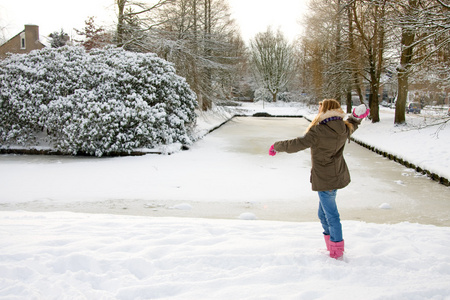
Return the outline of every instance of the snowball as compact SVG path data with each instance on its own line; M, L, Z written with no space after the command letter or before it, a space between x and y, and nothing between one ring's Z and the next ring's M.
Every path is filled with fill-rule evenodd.
M172 209L185 210L191 210L193 208L190 204L184 203L183 204L179 204L172 207L171 207Z
M355 113L357 116L361 116L361 115L365 114L365 113L367 109L367 107L363 104L360 105L355 108Z
M257 218L255 214L251 213L247 213L249 212L240 214L239 219L244 220L256 220Z
M391 209L391 208L390 204L386 203L384 203L380 205L379 208L382 209Z

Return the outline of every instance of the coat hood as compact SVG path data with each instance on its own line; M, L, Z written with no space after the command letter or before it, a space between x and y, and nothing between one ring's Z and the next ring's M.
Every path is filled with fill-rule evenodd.
M328 111L324 113L320 113L318 117L318 122L329 127L338 134L343 134L347 131L346 125L343 121L346 116L346 114L341 110L343 109L338 109L336 110L328 110ZM338 120L341 120L341 122L334 122Z

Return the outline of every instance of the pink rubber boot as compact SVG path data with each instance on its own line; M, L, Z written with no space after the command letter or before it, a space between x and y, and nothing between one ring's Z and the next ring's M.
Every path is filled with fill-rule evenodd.
M327 250L330 251L330 235L324 235L324 239L326 244Z
M340 242L334 242L330 241L330 257L337 259L338 259L343 256L344 250L344 240Z

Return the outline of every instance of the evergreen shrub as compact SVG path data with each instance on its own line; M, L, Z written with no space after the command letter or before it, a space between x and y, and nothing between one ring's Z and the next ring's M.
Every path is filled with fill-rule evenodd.
M176 75L173 65L153 54L135 53L112 47L91 50L87 52L81 47L65 47L58 48L47 48L24 55L13 55L0 62L0 141L2 145L36 146L44 139L57 151L75 155L81 153L100 156L118 152L130 152L137 148L148 148L175 143L179 143L187 145L193 143L190 131L195 122L196 97L183 77Z

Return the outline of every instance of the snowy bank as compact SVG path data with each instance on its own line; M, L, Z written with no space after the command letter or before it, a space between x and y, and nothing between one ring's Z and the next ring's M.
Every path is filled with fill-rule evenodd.
M379 225L350 221L344 222L347 245L345 259L341 261L330 258L321 239L319 222L301 223L254 221L132 217L67 213L34 213L19 211L15 212L0 212L0 248L0 299L228 299L384 299L400 300L421 299L450 299L450 253L447 245L450 238L450 228L404 223L393 225Z
M407 125L399 126L394 126L394 110L382 108L380 113L381 122L377 123L363 122L362 126L354 133L353 138L360 143L374 151L418 171L426 174L442 184L449 185L450 173L450 129L440 125L434 125L433 115L428 115L426 110L422 110L422 115L407 115Z

